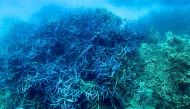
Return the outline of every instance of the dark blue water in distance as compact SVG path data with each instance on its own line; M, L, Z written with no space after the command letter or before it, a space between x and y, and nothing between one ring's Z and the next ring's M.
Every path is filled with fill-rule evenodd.
M0 0L0 109L190 109L190 12L190 0Z

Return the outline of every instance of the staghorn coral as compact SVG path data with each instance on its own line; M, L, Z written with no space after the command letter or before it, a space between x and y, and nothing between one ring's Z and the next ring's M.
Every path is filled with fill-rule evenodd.
M54 6L50 16L46 14L51 10L47 7L36 14L31 22L24 22L16 19L9 31L0 51L0 109L19 108L34 109L38 108L43 109L142 109L160 109L176 108L185 109L189 107L190 103L189 91L190 81L190 45L189 36L182 36L176 35L169 31L164 37L158 32L151 30L149 34L143 30L139 33L131 26L131 22L125 22L119 17L104 9L85 9L81 8L73 9L60 9Z
M5 70L1 75L4 79L2 88L8 87L6 90L8 91L11 98L2 96L1 104L3 106L9 106L6 108L35 108L48 109L46 108L81 109L97 108L106 109L125 108L125 102L128 95L132 95L130 92L130 88L128 84L132 83L135 75L130 75L130 80L124 80L129 77L124 71L120 71L121 67L125 68L123 58L127 57L128 53L133 53L137 47L136 45L130 46L131 43L137 43L133 39L128 37L127 35L122 35L128 30L122 30L120 27L123 21L117 16L116 16L104 9L92 9L66 10L55 18L51 17L44 19L40 19L40 16L44 14L49 9L42 9L41 13L36 15L36 19L40 21L43 20L43 24L34 23L21 22L17 21L10 30L10 34L7 34L7 40L9 43L5 44L6 49L7 47L6 55L2 54L2 58L6 59L3 70ZM10 101L14 100L14 102L6 104L2 103L2 99L10 99ZM21 26L26 25L22 28L17 28L14 26ZM22 34L22 31L28 32L28 38L26 33ZM32 25L35 29L29 30ZM122 88L123 84L126 87ZM132 81L129 83L126 81ZM129 90L124 88L129 88Z

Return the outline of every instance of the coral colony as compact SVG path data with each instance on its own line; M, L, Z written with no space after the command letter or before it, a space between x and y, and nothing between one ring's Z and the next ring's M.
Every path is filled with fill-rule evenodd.
M41 11L35 14L30 22L19 20L15 20L9 28L1 45L0 54L0 109L190 109L190 41L188 36L184 35L178 35L171 32L166 32L164 36L153 30L145 32L135 31L131 29L132 23L123 20L119 17L110 12L105 9L88 9L84 8L72 9L66 9L62 10L56 9L50 12L44 7Z

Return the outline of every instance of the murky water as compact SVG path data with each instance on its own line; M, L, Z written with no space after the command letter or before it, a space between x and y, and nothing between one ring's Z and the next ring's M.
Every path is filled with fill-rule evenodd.
M190 24L189 19L190 1L186 0L95 0L4 0L0 0L0 95L0 109L190 109Z

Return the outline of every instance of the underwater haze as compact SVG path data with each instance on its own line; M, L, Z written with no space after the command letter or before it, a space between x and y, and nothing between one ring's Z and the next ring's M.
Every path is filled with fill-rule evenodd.
M190 109L190 12L190 0L0 0L0 97L0 109Z

